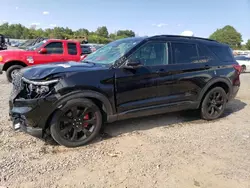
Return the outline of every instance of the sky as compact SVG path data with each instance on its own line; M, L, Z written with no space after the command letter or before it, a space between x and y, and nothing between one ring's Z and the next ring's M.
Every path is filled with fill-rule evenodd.
M57 26L68 27L74 30L81 28L85 28L91 31L95 31L98 26L107 26L109 32L114 32L121 29L131 29L138 35L143 36L147 35L170 34L179 34L185 30L189 30L193 32L195 36L204 37L209 37L216 29L224 27L226 25L231 25L235 27L237 31L241 33L244 41L250 39L250 0L239 0L235 1L231 0L7 0L1 0L1 13L0 22L20 23L28 27L35 24L39 28L51 28Z

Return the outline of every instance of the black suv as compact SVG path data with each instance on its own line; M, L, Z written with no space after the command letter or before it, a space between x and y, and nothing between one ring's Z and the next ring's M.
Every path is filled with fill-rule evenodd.
M23 68L16 76L13 81L13 88L10 99L10 115L13 122L14 129L21 129L33 135L44 137L50 135L60 144L69 147L74 147L86 144L97 136L103 124L129 118L190 109L200 109L201 117L206 120L213 120L220 117L223 113L227 102L236 96L240 85L240 67L234 58L231 50L228 46L212 40L193 37L163 35L161 36L126 38L109 43L90 55L80 63L69 62L64 64L57 63Z

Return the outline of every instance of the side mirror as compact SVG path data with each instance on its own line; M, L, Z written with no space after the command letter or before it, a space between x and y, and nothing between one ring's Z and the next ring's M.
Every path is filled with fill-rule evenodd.
M46 48L42 48L37 52L41 54L46 54L47 52Z
M139 67L143 66L143 65L140 60L127 60L125 65L124 68L129 69L135 69Z

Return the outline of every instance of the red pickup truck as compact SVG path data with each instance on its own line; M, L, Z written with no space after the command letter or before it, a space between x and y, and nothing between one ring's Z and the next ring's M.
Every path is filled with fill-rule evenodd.
M75 41L65 40L49 39L41 42L25 50L19 50L21 49L13 50L6 50L0 51L0 75L4 71L6 71L7 80L11 82L14 74L20 69L27 66L42 64L56 62L77 61L81 61L82 50L79 42Z

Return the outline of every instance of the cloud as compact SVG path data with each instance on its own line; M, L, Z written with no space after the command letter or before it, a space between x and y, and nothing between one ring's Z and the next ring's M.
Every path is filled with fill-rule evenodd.
M167 26L169 24L161 23L159 24L152 24L152 26L161 27Z
M20 7L15 7L16 10L20 9L18 8Z
M48 15L50 13L48 11L44 11L43 14L44 15Z
M56 27L58 25L54 24L51 24L48 26L52 27Z
M0 23L7 23L9 21L5 20L0 20Z
M32 29L36 29L38 25L39 27L40 23L33 23L31 24L30 25L31 30Z
M41 24L39 23L35 22L37 23L31 23L31 25L34 25L39 26Z

